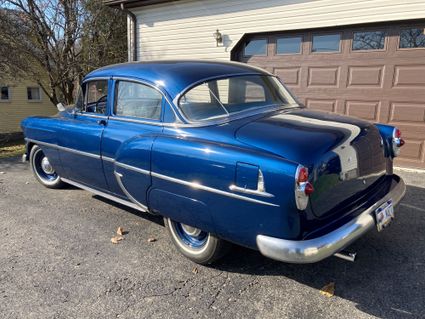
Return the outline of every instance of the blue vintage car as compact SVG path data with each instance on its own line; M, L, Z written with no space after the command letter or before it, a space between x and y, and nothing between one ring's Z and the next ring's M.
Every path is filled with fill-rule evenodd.
M382 231L394 217L394 207L406 193L403 179L393 174L393 160L404 143L397 128L388 125L374 124L354 118L310 110L299 104L277 77L263 70L238 63L190 61L163 61L113 65L93 71L84 78L76 104L52 117L30 117L21 122L28 147L23 160L28 159L38 181L46 187L57 188L70 184L136 209L163 216L172 241L181 253L197 263L208 264L222 256L231 242L258 250L265 256L289 263L312 263L336 254L348 258L341 250L373 228Z

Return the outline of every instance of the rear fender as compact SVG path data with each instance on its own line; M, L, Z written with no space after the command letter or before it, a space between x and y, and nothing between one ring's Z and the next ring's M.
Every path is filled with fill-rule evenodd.
M250 247L256 247L255 236L261 233L273 234L280 237L295 238L300 234L299 214L294 199L294 179L297 163L285 160L275 155L245 147L220 143L194 138L170 136L161 136L155 140L152 151L152 187L149 195L148 202L151 209L157 210L160 214L205 230L214 230L217 235L225 239ZM259 168L263 176L265 189L263 194L245 192L231 187L231 186L245 181L245 177L250 178L255 175L255 186L259 177L248 170ZM252 181L247 181L246 185L250 187ZM173 196L179 200L167 200ZM243 175L239 180L237 173ZM182 205L183 210L176 205Z

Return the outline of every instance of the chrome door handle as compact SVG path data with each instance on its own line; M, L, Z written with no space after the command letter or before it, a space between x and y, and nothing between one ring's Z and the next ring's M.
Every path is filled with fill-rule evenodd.
M106 126L107 123L106 120L105 120L101 119L103 120L99 120L96 122L100 125Z

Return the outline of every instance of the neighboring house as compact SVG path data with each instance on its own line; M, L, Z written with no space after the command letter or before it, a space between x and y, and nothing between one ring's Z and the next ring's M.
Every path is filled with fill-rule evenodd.
M425 168L425 0L372 0L364 1L342 0L202 0L183 0L179 1L153 0L105 0L107 5L129 10L128 20L129 58L139 60L164 59L209 59L232 60L260 66L281 77L307 107L356 116L375 122L389 123L400 127L406 140L398 165Z
M20 122L26 117L34 115L51 115L57 113L57 109L50 101L39 86L35 82L26 80L18 81L13 81L4 79L0 79L0 135L12 133L17 133L21 132Z

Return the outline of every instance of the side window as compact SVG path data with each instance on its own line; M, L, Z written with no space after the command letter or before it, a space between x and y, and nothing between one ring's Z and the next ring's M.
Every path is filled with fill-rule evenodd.
M133 82L119 81L117 84L117 96L114 110L114 114L118 116L124 116L148 119L159 120L161 115L162 101L162 94L153 88L143 84Z
M108 80L97 80L95 81L90 81L85 84L85 101L83 111L90 113L106 114L107 101L108 93Z
M247 81L246 84L245 97L245 101L246 103L251 102L265 102L266 98L265 94L264 87L258 84L253 82Z

